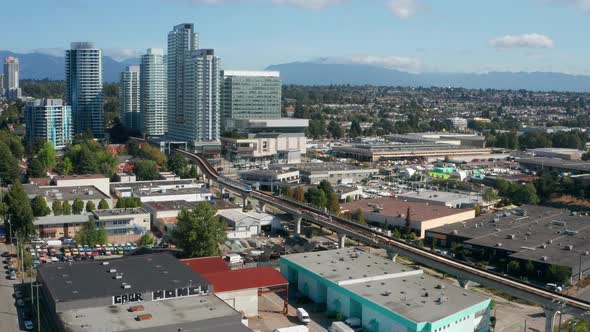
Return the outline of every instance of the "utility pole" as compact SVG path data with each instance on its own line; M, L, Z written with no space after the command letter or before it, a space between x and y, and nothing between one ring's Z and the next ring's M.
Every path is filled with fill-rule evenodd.
M36 284L35 287L36 291L37 309L36 307L37 319L37 332L39 332L41 331L40 326L40 318L39 301L39 284Z

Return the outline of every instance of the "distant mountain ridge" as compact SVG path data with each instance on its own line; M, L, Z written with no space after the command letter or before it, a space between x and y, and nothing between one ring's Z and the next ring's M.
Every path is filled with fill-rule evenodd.
M20 67L20 79L31 79L40 80L44 79L55 80L64 80L65 73L65 69L64 65L65 61L63 56L56 56L39 53L16 53L9 51L0 51L0 59L4 59L10 56L18 58ZM119 82L120 73L128 66L140 63L138 59L128 59L123 61L119 61L107 56L103 56L103 80L107 82Z
M275 70L280 72L284 84L314 85L327 85L336 84L392 86L427 87L459 87L475 89L492 89L515 90L523 89L534 91L585 92L590 92L590 76L578 75L548 72L492 72L479 74L475 73L412 73L370 65L356 64L330 64L307 62L294 62L269 66L266 70Z

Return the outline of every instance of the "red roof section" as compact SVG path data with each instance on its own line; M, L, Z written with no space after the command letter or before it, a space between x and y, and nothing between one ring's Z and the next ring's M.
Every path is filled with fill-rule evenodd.
M204 276L205 274L218 272L225 271L230 271L229 267L222 257L212 256L213 257L194 258L186 259L182 259L181 262L190 267L194 271L199 274Z
M213 285L214 292L223 292L256 288L264 288L288 285L287 280L275 269L271 267L265 267L231 270L226 263L221 257L208 257L204 258L198 258L181 260L181 262L188 266L194 271L202 276Z

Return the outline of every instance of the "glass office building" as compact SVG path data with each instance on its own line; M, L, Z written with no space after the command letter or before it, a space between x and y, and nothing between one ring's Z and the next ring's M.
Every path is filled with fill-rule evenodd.
M38 99L26 104L24 113L26 126L26 136L29 143L32 143L35 137L51 142L56 149L62 149L68 144L72 142L73 129L72 126L72 111L70 106L64 105L62 99Z

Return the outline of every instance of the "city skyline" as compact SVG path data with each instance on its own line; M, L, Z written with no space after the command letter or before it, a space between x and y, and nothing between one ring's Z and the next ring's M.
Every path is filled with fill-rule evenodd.
M223 61L225 69L247 70L264 69L269 65L297 61L367 64L416 72L550 71L577 74L590 74L590 69L585 60L590 53L590 46L584 43L584 31L590 30L590 4L586 1L559 1L528 0L517 2L472 3L467 1L456 1L451 4L425 0L361 1L349 0L273 0L235 1L165 0L113 2L109 0L98 3L70 1L66 4L54 0L43 2L29 0L13 4L15 11L33 5L41 12L58 8L69 20L41 28L17 29L16 33L1 37L4 47L15 52L39 52L62 56L69 40L91 40L102 47L104 54L119 59L139 57L147 47L165 48L166 38L165 31L178 22L195 22L195 31L203 35L202 48L214 48ZM19 25L19 14L7 18L6 24ZM148 24L142 17L151 17ZM135 15L127 14L132 8ZM553 22L547 25L548 16Z

